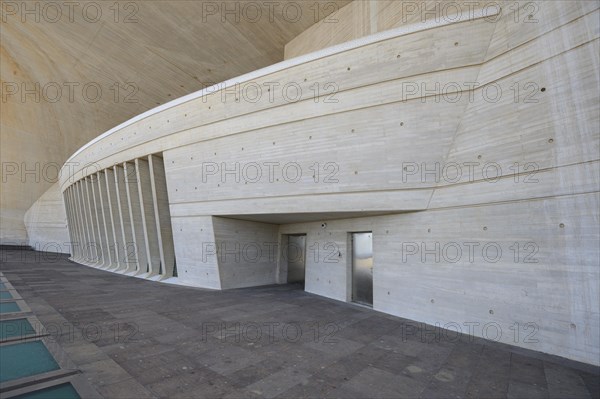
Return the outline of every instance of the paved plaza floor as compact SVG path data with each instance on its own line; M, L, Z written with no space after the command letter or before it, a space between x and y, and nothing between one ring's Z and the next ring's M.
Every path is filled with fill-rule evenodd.
M181 398L316 398L323 397L356 398L599 398L599 377L597 368L467 335L458 336L434 330L419 323L388 315L355 305L339 302L304 292L300 286L287 285L216 291L170 285L124 276L71 263L66 256L19 250L1 250L1 270L51 335L56 338L65 352L99 394L108 398L143 398L148 397Z

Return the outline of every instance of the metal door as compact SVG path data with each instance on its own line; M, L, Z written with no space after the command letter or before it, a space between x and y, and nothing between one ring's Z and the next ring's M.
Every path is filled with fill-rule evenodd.
M288 283L293 283L304 282L305 278L305 249L306 235L289 235L288 238L287 254L288 266L288 270L287 279Z
M372 306L373 302L373 259L372 232L367 232L363 233L352 233L352 301Z

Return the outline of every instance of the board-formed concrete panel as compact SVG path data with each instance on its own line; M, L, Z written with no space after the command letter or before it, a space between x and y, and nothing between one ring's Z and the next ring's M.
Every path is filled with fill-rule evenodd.
M43 194L25 214L25 225L29 233L28 238L28 245L37 250L48 252L71 253L72 249L69 244L75 241L65 229L67 221L67 206L71 213L71 204L61 200L60 188L57 182Z
M213 245L218 264L222 289L274 284L276 283L277 263L279 251L278 234L279 225L274 224L253 222L226 218L214 217L213 224L215 239L213 243L204 244L207 250L211 250L210 246Z
M162 157L155 155L149 155L148 159L151 178L151 186L156 225L159 254L160 254L161 269L159 273L166 276L173 276L175 272L175 259L169 202L167 194L166 181L164 167L164 163Z

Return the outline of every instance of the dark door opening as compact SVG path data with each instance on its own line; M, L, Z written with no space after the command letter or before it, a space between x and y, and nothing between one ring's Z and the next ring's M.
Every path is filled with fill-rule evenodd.
M287 283L300 283L304 287L305 277L305 271L306 235L287 235L287 249L286 253L287 261Z

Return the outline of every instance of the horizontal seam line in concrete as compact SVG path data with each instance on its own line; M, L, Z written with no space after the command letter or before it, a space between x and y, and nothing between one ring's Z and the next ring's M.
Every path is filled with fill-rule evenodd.
M170 206L194 203L225 202L230 201L240 201L262 199L286 198L311 196L330 195L362 194L373 193L381 193L403 191L439 190L459 186L487 182L492 179L479 179L473 181L434 186L396 189L363 190L357 191L331 192L307 193L261 197L241 197L235 198L213 199L198 201L192 201L170 202ZM535 173L546 172L563 168L580 165L598 163L600 159L596 159L549 167L534 171ZM508 179L517 176L527 176L531 174L531 171L522 171L524 172L515 173L507 175L499 176L497 180Z

